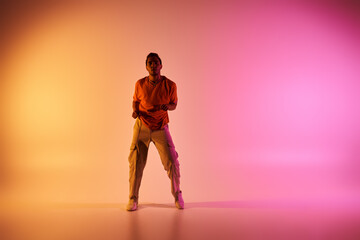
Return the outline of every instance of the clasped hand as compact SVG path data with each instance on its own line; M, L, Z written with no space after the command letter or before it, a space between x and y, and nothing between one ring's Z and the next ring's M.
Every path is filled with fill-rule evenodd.
M148 110L148 112L153 112L163 110L163 111L167 111L169 108L167 104L162 104L160 105L154 105L153 109Z
M167 111L169 108L167 104L163 104L159 105L155 105L153 109L147 111L152 112L158 111L160 110ZM132 116L135 120L138 116L139 118L140 113L138 111L134 111L132 114Z

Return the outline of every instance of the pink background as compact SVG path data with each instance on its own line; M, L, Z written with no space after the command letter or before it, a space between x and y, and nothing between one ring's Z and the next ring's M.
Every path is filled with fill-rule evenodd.
M157 52L163 60L163 74L177 83L179 100L178 108L170 113L170 130L180 158L182 190L185 201L217 201L251 199L327 199L342 198L359 199L360 111L360 67L360 32L359 5L350 1L329 3L310 1L295 1L290 4L285 1L217 1L135 1L129 3L110 1L93 1L89 3L36 1L29 3L4 5L1 10L1 55L0 59L1 139L1 195L10 201L88 202L128 202L128 157L134 121L131 117L131 102L136 80L146 76L145 57L150 52ZM151 145L140 194L140 201L171 202L170 184L154 146Z

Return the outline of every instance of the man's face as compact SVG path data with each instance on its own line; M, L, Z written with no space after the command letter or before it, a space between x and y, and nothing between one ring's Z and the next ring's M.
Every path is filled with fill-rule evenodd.
M153 56L151 57L149 57L146 66L146 68L150 75L159 75L160 73L161 68L162 70L162 65L160 63L159 59L157 57Z

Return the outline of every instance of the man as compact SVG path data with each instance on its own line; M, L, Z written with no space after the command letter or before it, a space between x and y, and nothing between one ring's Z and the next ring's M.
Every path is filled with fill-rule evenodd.
M135 92L133 98L133 110L132 117L136 119L134 127L132 144L130 148L129 163L130 170L129 175L130 190L129 197L129 202L126 208L129 212L137 209L138 205L139 190L143 172L146 163L149 145L151 140L158 150L162 163L171 181L171 191L175 199L175 204L178 209L184 209L184 202L182 197L182 193L180 189L180 174L178 156L170 134L168 125L169 119L167 111L175 110L177 105L177 91L176 84L164 76L160 75L160 71L162 68L162 63L160 57L155 53L150 53L146 59L146 68L150 75L137 81L135 87Z

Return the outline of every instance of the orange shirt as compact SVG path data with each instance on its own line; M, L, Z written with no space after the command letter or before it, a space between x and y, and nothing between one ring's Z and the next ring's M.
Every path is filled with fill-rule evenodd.
M154 86L149 82L148 77L145 77L137 81L135 85L135 92L133 98L133 102L139 102L140 119L149 129L155 130L162 129L169 121L169 119L167 111L159 110L159 105L164 104L173 104L177 103L177 88L175 83L164 76L161 76L161 80Z

